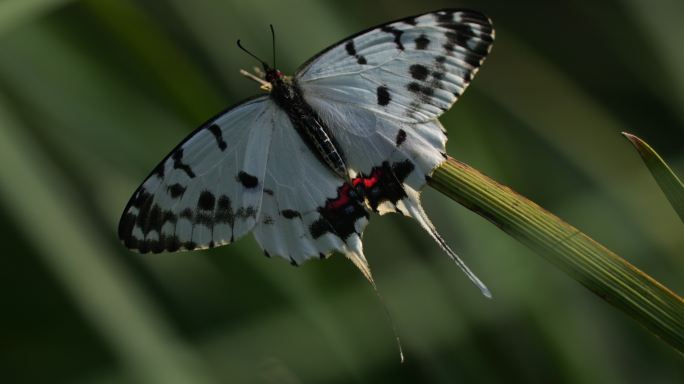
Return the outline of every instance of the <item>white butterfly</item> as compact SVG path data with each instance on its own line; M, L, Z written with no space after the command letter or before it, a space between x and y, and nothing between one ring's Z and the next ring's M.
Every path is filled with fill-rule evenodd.
M399 212L418 221L486 296L490 296L488 290L445 243L421 207L419 192L435 168L445 160L446 133L437 118L450 107L464 91L491 48L494 32L489 19L478 12L447 9L390 22L359 33L330 47L309 60L290 78L264 63L265 79L258 79L268 94L252 98L228 109L195 130L158 165L133 195L125 209L119 224L119 236L126 246L141 253L202 249L231 243L251 231L267 256L278 255L297 265L311 258L324 258L336 251L346 255L372 283L372 276L362 249L361 236L371 213Z

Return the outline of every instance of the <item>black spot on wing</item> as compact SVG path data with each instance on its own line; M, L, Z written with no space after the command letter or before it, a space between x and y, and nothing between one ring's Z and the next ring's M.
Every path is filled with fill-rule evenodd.
M371 171L370 175L362 175L358 177L362 180L358 184L363 191L364 196L373 210L377 211L380 204L389 200L395 206L398 201L407 196L403 186L403 182L414 169L414 164L409 160L400 161L391 164L387 161L383 162L381 166L374 167Z
M174 252L179 250L180 248L180 242L178 237L174 235L170 236L165 236L164 239L165 249L170 252Z
M227 223L232 227L234 223L234 214L230 198L225 195L219 196L218 202L216 208L215 217L215 221L219 223Z
M394 37L394 42L399 50L404 50L404 47L401 41L401 37L403 33L403 31L396 28L390 25L386 25L381 28L382 31L393 35Z
M208 127L208 129L212 134L215 137L217 144L221 151L224 151L227 147L227 145L222 136L222 132L220 127L216 124L212 124L212 125Z
M447 39L450 43L465 47L470 39L471 37L467 33L463 32L456 32L450 31L445 34ZM463 26L462 28L466 30L472 31L469 26Z
M478 68L481 65L484 58L482 56L475 54L468 54L464 55L463 60L474 68Z
M419 50L424 50L429 46L430 42L430 41L425 34L422 34L414 40L415 42L415 48Z
M440 11L436 13L436 18L439 23L443 23L445 24L453 22L454 19L452 11Z
M325 206L317 208L321 217L310 225L309 230L313 238L316 239L328 233L335 235L346 241L348 237L356 232L355 223L360 219L369 217L368 213L362 204L361 198L350 184L344 183L338 190L337 196L327 200Z
M414 26L417 24L416 17L409 17L405 19L404 18L403 22L409 25Z
M153 196L145 191L143 189L139 194L137 201L139 211L137 215L136 225L141 228L142 232L145 234L149 233L150 227L149 220L151 211L153 206Z
M189 208L184 208L186 209L182 210L179 216L180 216L180 218L186 219L192 222L193 220L194 222L194 212L193 210Z
M135 226L137 216L126 211L122 216L119 222L118 231L119 238L126 244L126 246L130 248L126 242L132 238L132 232Z
M400 129L397 134L396 137L395 142L397 147L399 147L406 139L407 134L405 133L407 132L402 129Z
M281 215L287 219L301 218L301 214L298 211L290 209L285 209L280 212Z
M242 219L252 218L256 218L256 214L257 212L256 208L252 206L247 206L249 207L242 207L238 209L235 213L235 216Z
M412 82L407 85L407 89L418 96L421 102L428 102L430 97L434 94L434 89L429 86L425 86L416 82Z
M209 212L201 210L197 210L195 213L194 224L199 224L204 226L210 229L214 227L215 221L213 214Z
M131 249L137 249L139 253L145 254L149 252L158 253L165 251L174 252L180 249L181 244L177 236L160 234L159 238L158 240L142 239L138 239L131 237L124 240L124 244Z
M163 214L162 209L157 205L155 203L150 211L148 222L148 226L146 229L145 233L148 233L150 231L155 231L160 234L161 230L161 227L163 223Z
M396 162L392 164L392 172L395 176L399 182L403 183L408 176L415 168L414 164L410 160L406 159L406 160L400 162Z
M162 213L162 225L163 225L167 222L174 224L178 221L178 216L173 212L169 210L164 210Z
M243 171L240 171L237 176L237 180L246 188L250 188L248 189L255 188L258 184L258 178Z
M345 45L345 48L347 52L350 56L356 56L356 52L355 45L353 40L349 40Z
M391 99L388 88L385 86L379 86L377 89L377 103L382 106L384 106L388 105L391 100Z
M167 191L171 197L175 199L181 196L185 193L186 189L187 188L178 183L176 183L172 185L167 187Z
M414 64L409 67L409 71L411 75L414 79L421 80L425 80L429 74L429 70L424 66L419 64Z
M140 188L131 202L131 206L140 209L152 196L151 194L147 192L145 188Z
M179 148L173 153L172 158L174 162L173 165L174 169L179 169L185 172L189 178L195 178L195 174L190 166L182 162L183 154L183 148Z
M165 173L165 161L162 161L161 163L157 165L153 171L153 174L157 175L159 178L163 178Z
M206 190L201 192L197 204L197 208L201 210L210 211L214 210L216 199L214 195Z
M454 54L460 57L469 64L474 67L478 67L491 48L493 40L491 24L487 18L482 15L471 12L462 12L459 16L458 20L454 20L453 12L436 13L437 24L441 27L447 30L444 35L447 40L443 46L449 56ZM462 48L455 53L457 46Z
M456 56L460 57L461 59L473 67L479 67L488 51L489 47L489 44L484 44L479 43L475 44L470 44L471 37L461 33L449 32L446 33L447 41L443 46L448 54L453 54L456 46L465 47L466 51L456 53ZM472 40L476 42L480 40Z
M355 47L354 40L349 40L345 45L345 49L348 54L356 58L358 64L367 64L366 58L361 55L357 54L356 48Z
M166 250L172 252L178 250L178 240L176 236L172 234L170 235L162 231L163 225L168 222L175 224L179 217L171 211L162 209L159 205L155 204L152 196L142 188L131 202L131 206L138 209L137 214L131 213L129 208L126 210L119 223L118 231L119 237L127 248L136 250L141 253L153 252L158 253ZM133 233L136 227L139 228L142 234L142 238L136 237ZM145 238L152 232L156 234L156 239Z

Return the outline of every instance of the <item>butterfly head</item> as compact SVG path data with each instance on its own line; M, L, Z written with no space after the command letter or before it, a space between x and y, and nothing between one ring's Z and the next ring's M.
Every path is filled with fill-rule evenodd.
M289 77L285 76L282 72L275 68L275 34L273 26L270 25L272 35L273 51L273 66L271 66L263 60L242 46L240 40L236 41L239 48L252 57L260 62L263 68L263 72L257 67L255 68L256 76L242 70L241 73L247 77L260 83L262 89L270 92L273 88L290 81Z
M280 70L273 68L269 67L268 65L264 63L265 79L268 82L273 84L283 80L285 76L283 74Z

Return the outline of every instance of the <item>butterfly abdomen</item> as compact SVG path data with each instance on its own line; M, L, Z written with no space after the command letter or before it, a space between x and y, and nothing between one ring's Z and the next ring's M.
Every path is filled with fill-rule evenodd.
M273 83L273 88L271 96L277 105L286 112L293 125L302 139L317 157L334 172L341 177L347 179L348 173L344 155L334 138L330 133L328 128L322 121L311 107L304 99L299 88L296 84L289 84L279 79Z

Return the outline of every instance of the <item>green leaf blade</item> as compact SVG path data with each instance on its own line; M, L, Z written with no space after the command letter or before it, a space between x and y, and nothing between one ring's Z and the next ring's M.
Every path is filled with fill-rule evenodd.
M498 183L467 165L450 158L435 170L429 183L432 187L493 223L503 231L533 250L610 304L628 314L658 337L680 352L684 353L684 300L654 279L574 227L509 188Z
M647 143L640 138L627 132L621 133L632 143L668 200L683 222L684 222L684 185L678 177L669 166L655 150Z

